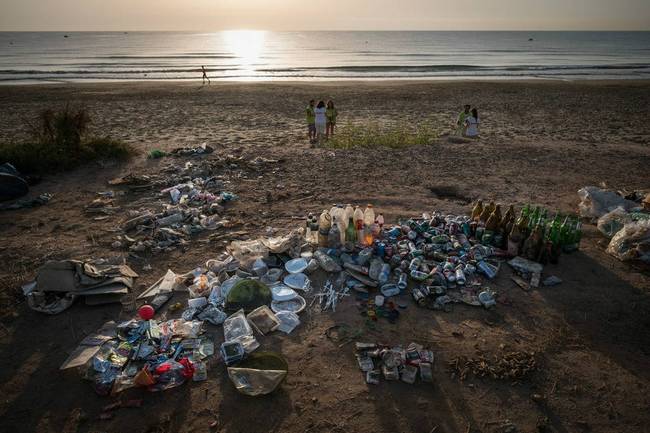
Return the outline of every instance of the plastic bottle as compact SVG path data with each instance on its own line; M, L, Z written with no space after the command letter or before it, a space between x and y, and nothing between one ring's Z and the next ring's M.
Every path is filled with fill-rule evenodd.
M375 215L374 208L372 204L368 204L364 212L364 218L363 216L364 221L364 225L369 226L373 224L375 220Z
M319 220L318 238L318 242L319 246L324 247L328 247L328 236L331 226L331 218L327 210L324 210L321 214Z
M318 238L319 228L319 224L317 219L314 215L310 223L311 229L311 240L310 242L315 245L317 245L319 241Z
M406 289L408 285L408 277L406 273L402 273L401 275L400 273L399 279L397 285L402 291Z
M378 217L377 215L377 220L376 220L378 225L379 225L380 230L383 229L384 223L385 225L385 220L383 214L381 213L379 213Z
M381 270L379 274L378 280L381 284L385 284L388 280L391 272L391 268L389 264L388 263L384 263L381 268Z
M328 213L329 213L330 217L332 217L336 216L338 209L338 204L333 204L333 205L330 209Z
M364 215L362 210L358 207L357 206L353 214L354 224L355 222L355 227L357 231L357 239L360 243L361 242L363 238L363 229Z
M369 270L368 274L370 278L376 281L378 281L380 273L381 273L384 263L382 260L378 259L373 259L370 263Z
M309 213L306 222L305 239L307 242L311 242L312 236L311 229L312 225L313 215L312 213Z
M314 257L318 262L322 269L329 273L338 272L342 270L341 266L328 255L320 250L314 251Z
M340 242L342 246L345 242L345 233L348 219L345 218L345 210L343 205L338 205L337 213L336 217L339 231L340 235Z
M349 218L353 217L354 213L354 209L351 204L347 204L344 210L344 217L343 221L345 222L349 221Z
M341 233L339 227L338 221L336 217L332 217L332 222L331 227L328 234L328 244L329 248L337 249L341 247Z

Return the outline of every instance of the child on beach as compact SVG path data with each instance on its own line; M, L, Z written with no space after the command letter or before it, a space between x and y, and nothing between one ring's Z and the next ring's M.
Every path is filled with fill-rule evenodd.
M318 104L314 110L315 116L315 125L317 141L320 142L325 134L326 130L326 107L324 101L320 100Z
M465 118L465 127L466 125L464 136L467 137L474 138L478 137L479 133L478 126L480 123L476 107L471 110L471 115Z
M336 124L336 120L338 113L336 109L332 100L327 101L326 118L326 139L334 135L334 128Z
M465 105L464 107L464 111L461 112L458 117L457 122L457 127L456 134L460 136L461 134L462 136L465 129L465 122L466 118L470 115L470 105Z
M314 110L315 100L309 100L309 104L306 109L306 119L308 127L308 133L309 141L313 144L316 138L315 114Z

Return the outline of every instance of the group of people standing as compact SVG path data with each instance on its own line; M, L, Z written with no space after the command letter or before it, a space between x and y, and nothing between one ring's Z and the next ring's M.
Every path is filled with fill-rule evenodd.
M320 143L323 139L327 139L334 135L334 131L338 114L333 101L329 100L326 104L322 99L317 103L312 99L306 109L306 119L308 127L308 136L311 144ZM469 105L465 105L463 110L458 117L456 134L471 138L475 138L479 136L479 125L480 123L477 108L473 108Z
M328 139L329 137L334 135L334 131L338 114L337 110L334 105L334 102L330 99L326 104L322 99L316 104L315 100L310 100L306 110L306 118L308 126L308 132L310 143L312 144L321 142L323 138Z
M473 107L470 111L471 105L465 105L464 110L459 114L457 122L457 135L461 135L465 137L473 138L478 137L479 133L478 127L480 123L477 109Z

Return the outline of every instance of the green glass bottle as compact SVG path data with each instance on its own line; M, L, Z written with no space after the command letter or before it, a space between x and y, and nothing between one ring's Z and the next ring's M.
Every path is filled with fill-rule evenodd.
M562 246L563 247L569 244L570 224L571 224L569 216L567 215L564 220L560 227L560 242Z
M533 211L529 218L528 225L529 231L532 231L537 224L538 220L540 216L540 208L537 206L536 205Z
M357 239L357 233L353 218L351 215L345 232L345 239L347 245L349 243L353 245L356 243Z

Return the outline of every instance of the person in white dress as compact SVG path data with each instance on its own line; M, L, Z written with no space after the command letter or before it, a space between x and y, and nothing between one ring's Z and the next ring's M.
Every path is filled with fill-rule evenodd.
M321 99L314 110L315 116L316 137L319 144L325 135L326 131L326 111L327 111L325 103Z
M464 136L467 137L474 138L479 136L479 129L478 129L480 122L478 115L477 108L472 108L470 116L466 117L465 122L465 129Z

